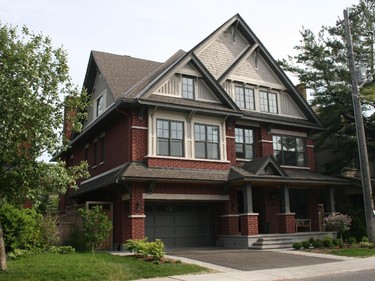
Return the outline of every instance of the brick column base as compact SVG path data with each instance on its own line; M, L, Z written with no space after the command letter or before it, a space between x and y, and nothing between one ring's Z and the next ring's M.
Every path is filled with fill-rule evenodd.
M145 235L145 215L131 215L129 216L131 231L131 239L143 239Z
M258 213L243 213L245 214L240 214L241 226L241 235L247 236L250 235L258 235Z
M295 213L279 213L278 215L278 219L279 233L295 233Z
M222 226L221 233L225 235L237 235L239 232L239 216L235 214L230 214L228 215L224 215L220 217L222 222Z

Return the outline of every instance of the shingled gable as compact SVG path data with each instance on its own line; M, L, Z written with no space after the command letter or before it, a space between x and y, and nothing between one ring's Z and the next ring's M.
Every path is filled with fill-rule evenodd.
M145 78L128 92L123 95L123 99L131 99L133 98L141 104L156 105L161 106L171 104L176 107L193 107L196 111L199 107L204 111L208 111L212 110L217 111L223 111L228 114L242 115L238 107L233 100L229 97L225 91L201 62L192 51L182 54L183 51L179 51L157 69ZM189 100L171 97L161 96L152 94L182 67L188 64L192 65L202 78L210 90L221 103L222 104L206 103L199 101Z
M303 113L307 120L286 117L281 120L277 119L273 120L275 123L299 125L306 126L318 130L322 130L323 126L320 120L304 98L300 94L296 88L265 47L239 14L236 14L217 29L201 42L192 49L195 54L199 54L203 49L221 35L225 31L231 27L240 32L243 37L247 40L250 45L238 56L235 60L217 79L219 83L223 83L241 64L245 60L253 53L257 52L264 60L277 77L283 84L288 92L290 97ZM245 112L245 115L249 115L249 117L261 120L262 119L268 119L269 115L264 116L255 112Z

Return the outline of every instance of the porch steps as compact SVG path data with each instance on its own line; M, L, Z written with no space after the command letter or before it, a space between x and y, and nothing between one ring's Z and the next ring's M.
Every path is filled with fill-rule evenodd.
M284 237L279 236L277 237L261 237L248 248L251 249L258 250L275 249L279 249L292 248L292 244L294 243L293 238L288 236Z

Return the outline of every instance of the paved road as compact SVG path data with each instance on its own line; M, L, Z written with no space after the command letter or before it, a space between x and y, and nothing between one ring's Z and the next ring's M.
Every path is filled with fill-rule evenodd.
M322 281L320 280L329 281L371 281L375 280L375 269L370 269L372 270L364 270L353 272L349 272L337 274L327 275L308 278L296 279L290 279L288 280L305 281Z
M218 249L220 250L211 249L209 250L192 250L170 251L166 254L195 260L237 270L246 271L291 267L302 266L334 262L338 260L336 259L294 254L284 251L267 251L245 250L230 250Z

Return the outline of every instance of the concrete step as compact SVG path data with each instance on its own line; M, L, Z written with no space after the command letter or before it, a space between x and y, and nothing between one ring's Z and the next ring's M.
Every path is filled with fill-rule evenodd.
M291 237L261 237L248 248L251 249L255 249L259 250L268 249L277 249L292 248L293 240Z

